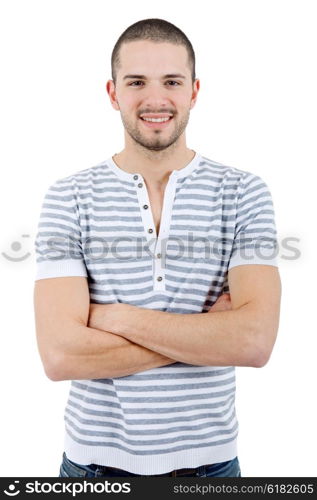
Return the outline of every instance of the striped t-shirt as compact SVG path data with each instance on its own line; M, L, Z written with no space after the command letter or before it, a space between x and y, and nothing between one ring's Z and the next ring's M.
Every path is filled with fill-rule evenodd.
M35 244L37 263L36 280L53 277L87 276L91 303L107 303L122 302L145 308L184 314L206 312L223 292L229 292L227 273L234 266L248 264L263 264L277 266L277 242L273 206L270 192L264 181L257 175L213 161L196 153L192 161L180 170L173 170L166 185L159 232L157 236L145 181L138 172L128 173L117 166L112 157L97 165L56 181L47 191L42 207ZM65 452L69 459L80 464L94 464L116 467L141 475L161 474L178 468L191 468L232 459L237 455L238 424L235 411L235 368L231 366L198 366L177 362L171 365L148 370L132 375L110 379L72 380L64 415L65 427Z

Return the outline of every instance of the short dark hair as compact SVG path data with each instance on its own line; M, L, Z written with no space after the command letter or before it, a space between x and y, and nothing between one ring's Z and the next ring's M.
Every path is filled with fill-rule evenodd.
M128 27L120 36L113 49L111 57L111 69L112 79L116 85L116 83L118 66L120 65L120 59L119 55L122 44L129 42L141 40L147 40L159 43L168 42L178 45L184 45L188 54L188 61L191 69L192 83L195 81L195 53L191 43L185 34L177 27L171 23L165 20L156 18L152 18L139 21Z

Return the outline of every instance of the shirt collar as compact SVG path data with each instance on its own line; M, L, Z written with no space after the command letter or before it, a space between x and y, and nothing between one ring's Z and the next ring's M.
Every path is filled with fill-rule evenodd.
M195 151L195 155L191 161L184 167L178 170L173 170L170 175L173 179L180 179L185 177L192 173L192 172L199 163L201 159L201 155L196 152ZM118 166L115 162L111 156L106 162L105 162L114 173L121 179L130 182L135 182L134 176L142 176L137 171L132 173L127 172Z

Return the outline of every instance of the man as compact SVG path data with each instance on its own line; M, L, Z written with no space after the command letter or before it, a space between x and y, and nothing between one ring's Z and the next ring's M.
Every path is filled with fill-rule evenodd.
M199 91L200 81L195 78L195 54L184 32L165 20L148 19L133 24L119 38L112 52L112 80L107 81L107 90L112 107L120 112L124 128L125 148L102 163L55 182L48 191L43 204L36 241L37 269L34 298L38 347L47 376L53 381L72 380L65 412L65 448L59 476L105 477L116 476L241 476L237 448L238 423L235 412L235 366L261 367L269 360L278 329L281 287L276 260L276 233L272 200L266 184L257 175L211 161L186 146L185 130Z

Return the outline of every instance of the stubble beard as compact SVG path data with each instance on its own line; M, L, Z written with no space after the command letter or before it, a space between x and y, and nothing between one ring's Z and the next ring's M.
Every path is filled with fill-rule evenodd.
M143 133L140 129L143 125L140 123L136 126L121 113L122 122L126 131L135 143L150 151L161 151L167 149L176 142L186 129L189 120L190 110L188 110L186 115L177 123L177 115L174 115L173 119L175 122L172 132L167 133L164 129L160 131L149 129Z

